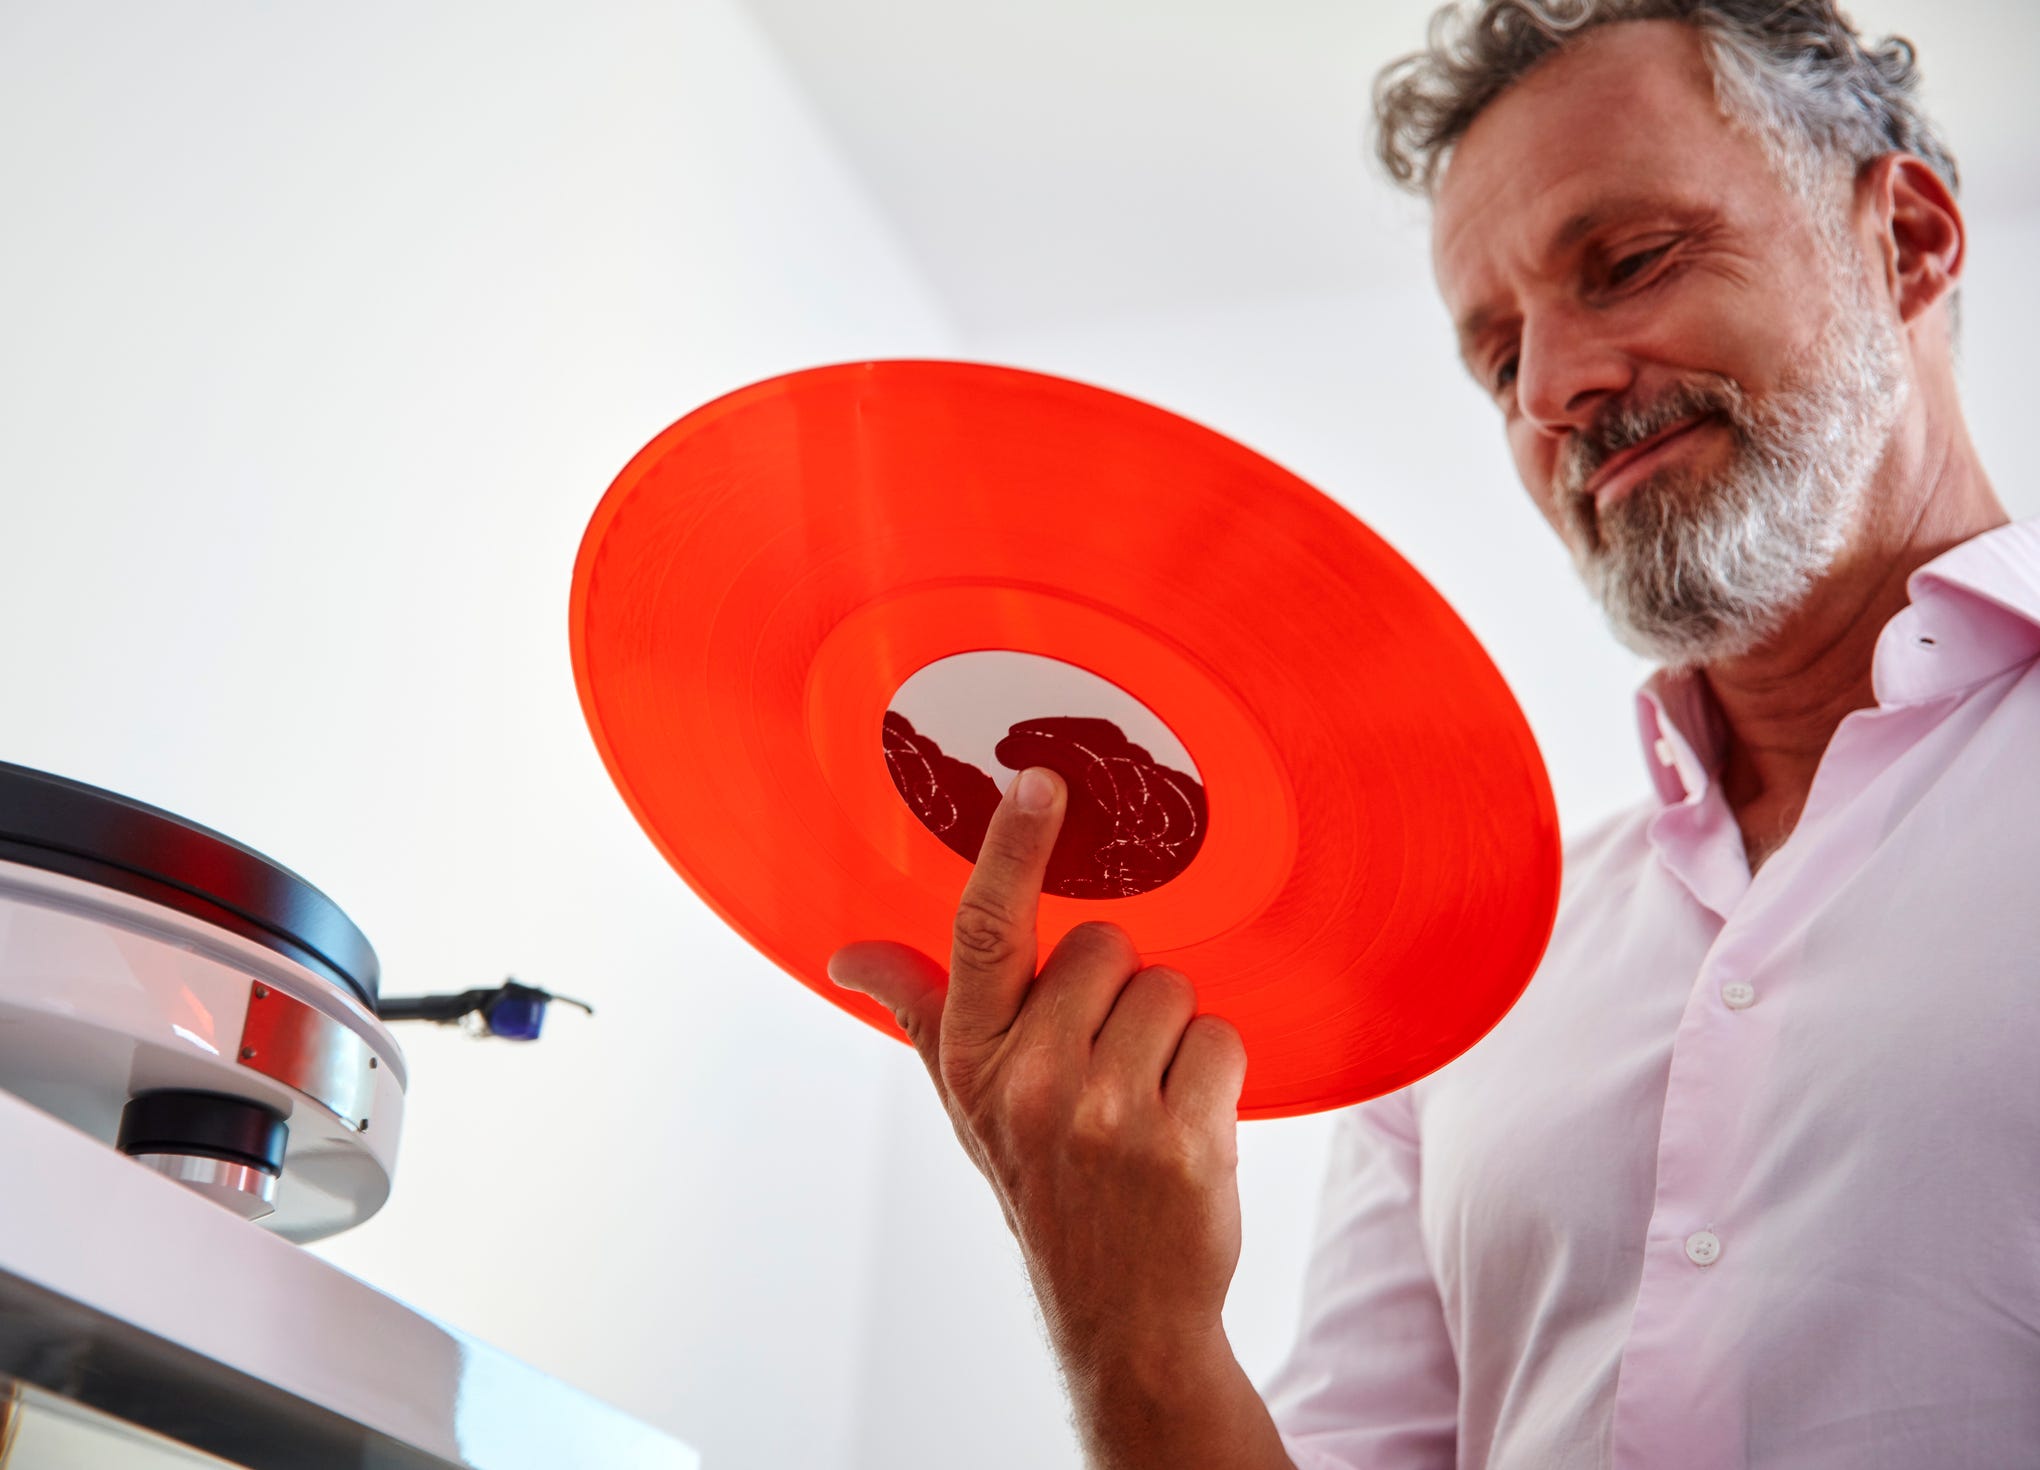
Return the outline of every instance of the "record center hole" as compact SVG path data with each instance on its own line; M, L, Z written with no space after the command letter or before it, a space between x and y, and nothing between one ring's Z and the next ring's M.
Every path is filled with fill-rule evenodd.
M1158 888L1185 872L1202 845L1209 820L1202 778L1181 740L1139 700L1103 678L1064 661L1009 650L982 650L950 656L921 668L896 690L883 721L882 750L895 788L922 824L966 860L975 862L1000 795L1020 769L1039 765L1056 770L1069 792L1063 825L1048 866L1043 891L1065 897L1099 899L1131 897Z

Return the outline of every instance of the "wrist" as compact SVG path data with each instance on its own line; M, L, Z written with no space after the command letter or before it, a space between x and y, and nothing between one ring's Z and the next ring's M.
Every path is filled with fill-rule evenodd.
M1071 1376L1085 1381L1071 1384L1072 1392L1101 1396L1117 1403L1163 1402L1182 1397L1187 1387L1206 1384L1238 1371L1236 1359L1220 1323L1154 1326L1137 1331L1115 1330L1095 1333L1082 1352L1067 1357Z
M1241 1470L1247 1467L1289 1467L1264 1405L1236 1358L1220 1325L1211 1328L1100 1342L1080 1373L1072 1371L1069 1386L1087 1466L1094 1470Z

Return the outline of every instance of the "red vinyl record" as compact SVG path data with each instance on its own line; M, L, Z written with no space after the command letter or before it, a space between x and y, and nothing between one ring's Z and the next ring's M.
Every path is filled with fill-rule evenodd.
M1537 746L1506 685L1469 631L1420 575L1347 511L1281 467L1213 431L1136 399L1037 373L955 362L885 361L816 368L754 384L688 414L639 452L606 493L581 543L571 594L572 650L581 703L611 777L650 838L704 901L769 959L831 1002L897 1037L888 1011L827 981L827 956L854 939L899 939L941 959L990 803L1023 765L1057 768L1071 795L1039 914L1042 954L1076 923L1105 918L1125 928L1147 962L1180 969L1247 1043L1243 1118L1291 1115L1349 1104L1402 1087L1464 1052L1499 1020L1530 980L1553 926L1561 867L1555 809Z

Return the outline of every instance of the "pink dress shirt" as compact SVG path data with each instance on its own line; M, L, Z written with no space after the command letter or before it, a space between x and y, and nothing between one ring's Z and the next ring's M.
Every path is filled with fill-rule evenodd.
M1657 676L1638 699L1656 797L1569 844L1559 921L1538 977L1499 1027L1455 1064L1339 1119L1298 1345L1266 1393L1299 1470L1382 1470L1387 1467L1979 1470L2040 1465L2040 520L1975 537L1913 574L1909 605L1882 630L1873 661L1876 704L1840 722L1793 833L1752 878L1736 823L1717 786L1719 718L1700 680Z

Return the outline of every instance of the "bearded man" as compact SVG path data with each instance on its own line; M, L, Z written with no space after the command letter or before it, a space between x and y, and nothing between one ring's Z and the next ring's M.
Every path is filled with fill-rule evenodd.
M1965 245L1953 162L1917 108L1910 48L1865 45L1829 0L1485 0L1439 14L1427 50L1388 69L1375 94L1385 163L1433 201L1433 265L1469 370L1494 400L1522 480L1627 642L1663 665L1638 700L1652 799L1569 844L1559 922L1538 977L1502 1024L1455 1064L1341 1117L1297 1349L1262 1400L1227 1347L1219 1315L1239 1247L1232 1111L1245 1065L1237 1036L1108 924L1078 928L1036 972L1033 907L1064 796L1048 772L1024 772L1001 807L961 906L950 966L882 942L839 953L833 973L894 1007L1018 1236L1094 1465L1168 1468L1631 1467L1916 1470L2040 1463L2040 524L2009 525L1966 433L1954 380L1955 292Z

